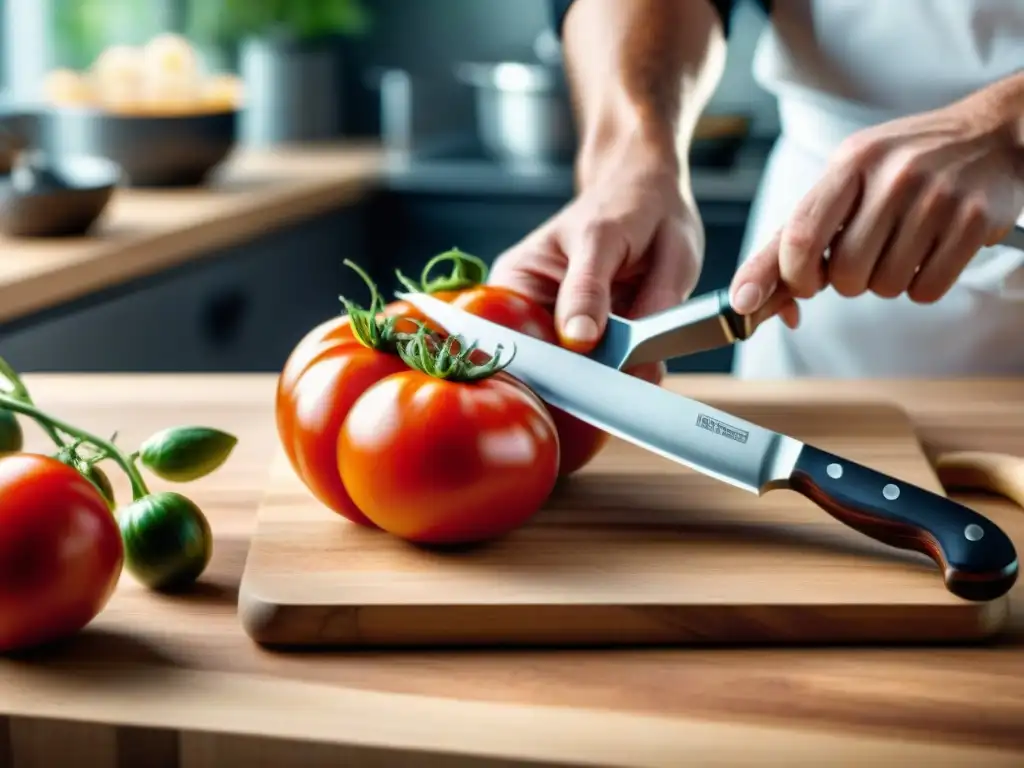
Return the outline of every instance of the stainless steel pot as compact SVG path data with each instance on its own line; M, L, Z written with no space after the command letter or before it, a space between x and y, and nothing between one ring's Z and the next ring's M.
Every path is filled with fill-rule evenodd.
M475 89L476 113L480 138L485 149L504 162L529 165L572 163L577 143L571 104L562 66L514 62L493 63L462 63L456 69L457 78Z
M307 42L269 36L248 38L240 48L240 66L246 89L246 107L241 120L241 136L247 145L266 147L283 144L329 140L338 136L342 131L344 117L339 96L342 90L342 48L333 37Z

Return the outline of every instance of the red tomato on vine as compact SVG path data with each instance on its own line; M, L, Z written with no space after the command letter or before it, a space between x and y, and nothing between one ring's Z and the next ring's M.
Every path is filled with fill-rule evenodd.
M434 257L425 266L418 285L401 276L401 280L410 290L427 292L470 313L517 331L554 344L561 344L553 315L549 310L514 291L502 287L485 284L488 266L478 258L454 249ZM546 404L556 424L560 445L560 475L565 476L572 474L590 462L611 438L607 433L557 408ZM431 280L429 274L436 265L445 261L455 262L451 276ZM408 312L409 317L422 318L418 310Z
M13 453L0 456L0 652L21 649L68 637L89 624L106 606L116 587L124 564L124 550L120 531L108 504L96 486L74 469L53 458L39 454Z

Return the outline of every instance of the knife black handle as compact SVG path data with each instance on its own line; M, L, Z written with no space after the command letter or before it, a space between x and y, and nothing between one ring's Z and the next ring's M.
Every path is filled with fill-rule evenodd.
M1017 553L1010 538L989 519L952 500L809 445L803 445L790 478L790 487L812 501L839 521L885 544L926 554L942 568L947 589L961 598L973 601L989 601L1004 595L1015 583L1018 573Z

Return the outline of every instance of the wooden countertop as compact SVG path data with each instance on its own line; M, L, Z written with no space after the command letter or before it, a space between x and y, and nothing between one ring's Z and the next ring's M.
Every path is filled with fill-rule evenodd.
M228 160L207 188L164 190L119 189L92 233L85 237L69 239L14 239L0 236L0 322L8 321L120 283L217 252L220 248L242 242L275 227L298 221L355 202L378 177L382 156L375 146L329 145L262 151L240 150Z
M113 602L87 631L63 646L0 662L0 765L189 766L309 765L512 766L531 760L548 765L860 765L1007 766L1024 764L1024 605L1024 587L1018 584L1011 596L1011 635L988 647L679 650L410 652L285 655L262 651L245 637L235 615L235 600L256 505L275 444L271 406L274 381L272 376L45 376L27 377L35 398L44 407L106 435L117 427L123 446L173 423L199 422L234 430L242 437L237 451L218 473L189 486L187 491L210 515L216 538L214 559L200 589L187 597L157 597L124 580ZM928 450L979 449L1024 453L1024 381L746 383L718 377L687 377L689 393L829 400L877 398L895 401L908 409ZM1024 550L1024 513L1002 501L964 498L1000 523ZM118 473L115 488L123 494L127 487Z

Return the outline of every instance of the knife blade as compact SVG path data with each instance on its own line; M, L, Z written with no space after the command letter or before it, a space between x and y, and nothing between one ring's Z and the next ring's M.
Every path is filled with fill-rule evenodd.
M786 489L800 493L843 524L889 546L923 553L940 565L947 590L964 599L983 602L1004 595L1017 580L1018 558L1012 541L994 522L957 502L855 462L611 368L589 358L472 315L424 293L397 294L449 331L491 355L513 346L506 371L526 384L543 400L611 434L699 472L759 496L772 490Z

